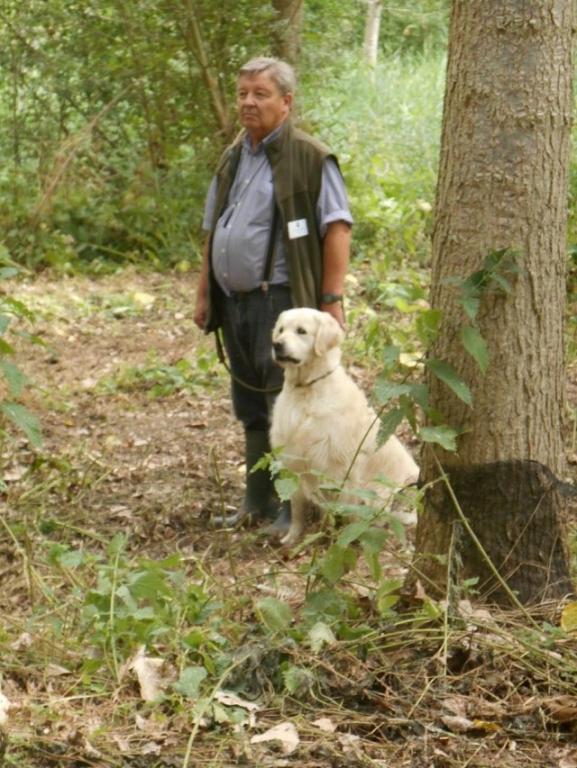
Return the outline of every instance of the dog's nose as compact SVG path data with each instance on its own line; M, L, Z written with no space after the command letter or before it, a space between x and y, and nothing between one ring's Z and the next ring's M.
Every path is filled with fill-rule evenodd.
M274 342L273 345L273 349L276 355L281 354L282 354L284 350L284 344L281 342Z

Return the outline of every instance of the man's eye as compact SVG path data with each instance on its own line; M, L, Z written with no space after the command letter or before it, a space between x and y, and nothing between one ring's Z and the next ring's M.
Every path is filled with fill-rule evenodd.
M298 327L297 329L297 333L301 335L306 335L307 331L302 327Z

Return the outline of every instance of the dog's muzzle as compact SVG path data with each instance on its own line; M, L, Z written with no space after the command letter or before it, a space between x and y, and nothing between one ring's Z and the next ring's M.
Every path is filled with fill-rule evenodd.
M280 364L283 363L288 363L299 364L300 361L286 353L284 344L281 342L274 342L273 345L273 357L274 361Z

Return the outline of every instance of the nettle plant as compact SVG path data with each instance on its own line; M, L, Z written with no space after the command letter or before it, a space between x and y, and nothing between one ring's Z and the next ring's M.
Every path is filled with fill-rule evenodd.
M17 336L23 337L34 343L39 343L39 340L23 331L14 327L18 321L32 320L33 315L29 308L22 302L11 297L2 289L2 283L17 276L19 272L18 268L10 262L8 258L0 253L0 274L0 443L4 440L8 433L8 425L12 424L22 431L33 446L39 447L41 443L40 427L37 419L19 400L28 381L15 361L16 351L12 341Z

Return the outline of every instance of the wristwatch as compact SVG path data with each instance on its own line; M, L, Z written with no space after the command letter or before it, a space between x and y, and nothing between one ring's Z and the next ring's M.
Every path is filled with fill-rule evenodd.
M323 293L321 296L321 304L331 304L343 301L343 297L341 294L329 293Z

